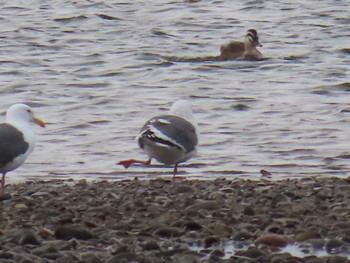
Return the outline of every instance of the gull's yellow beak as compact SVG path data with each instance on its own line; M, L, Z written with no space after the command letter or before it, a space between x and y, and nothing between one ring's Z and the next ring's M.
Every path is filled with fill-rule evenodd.
M34 123L35 123L41 127L45 127L46 126L45 122L38 118L35 118L33 119Z

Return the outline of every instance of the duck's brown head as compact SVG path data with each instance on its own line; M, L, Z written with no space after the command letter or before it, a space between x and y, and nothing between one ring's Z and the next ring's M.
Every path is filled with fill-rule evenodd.
M255 29L249 29L247 32L246 36L246 40L248 40L251 44L255 46L259 46L262 47L262 44L260 44L257 32Z

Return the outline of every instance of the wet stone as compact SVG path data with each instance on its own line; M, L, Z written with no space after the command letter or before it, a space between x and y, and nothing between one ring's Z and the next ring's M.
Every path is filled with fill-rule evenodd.
M57 223L62 225L67 224L72 224L73 222L73 216L71 215L63 214L65 215L61 215L59 218Z
M258 258L264 255L265 253L262 252L262 251L255 247L250 247L246 250L237 251L236 255L244 256L250 258Z
M284 247L288 244L288 240L287 238L283 236L273 235L266 235L261 237L260 237L255 240L255 244L263 244L268 246L277 247Z
M309 257L305 257L304 262L307 263L326 263L325 260L326 259L319 258L315 256L307 256Z
M202 210L200 209L207 210L213 210L217 209L221 207L222 206L217 203L219 202L213 201L201 201L197 203L188 207L187 206L187 210Z
M289 253L283 253L279 254L274 254L270 255L270 256L267 261L267 262L276 263L287 263L287 262L289 263L292 257ZM302 263L301 260L300 263Z
M243 214L250 216L256 215L255 214L254 209L250 206L246 206L245 208L244 206Z
M213 236L208 236L210 237L206 237L203 242L204 243L204 247L207 248L211 247L220 243L220 238Z
M43 246L42 246L38 248L32 250L31 253L38 256L49 253L56 253L58 252L57 248L51 245L45 245Z
M218 258L221 258L225 256L225 252L221 250L217 249L216 249L212 251L210 255Z
M307 243L312 245L313 248L317 250L322 249L323 249L326 244L326 240L319 238L317 239L311 239L307 241Z
M178 185L172 190L173 194L189 193L191 193L195 192L194 188L188 185L185 185L182 184Z
M324 257L325 262L328 263L348 263L348 259L346 257L338 256L328 256Z
M342 253L350 251L349 250L349 246L340 240L336 239L330 239L326 244L325 248L326 250L329 254L338 254Z
M0 258L1 260L6 259L10 259L14 257L12 253L5 251L0 251Z
M58 239L70 239L74 238L78 239L85 240L93 238L93 234L88 230L81 226L59 226L55 231L55 237Z
M276 224L272 224L268 226L267 226L264 231L265 232L273 234L282 235L284 234L284 227Z
M252 236L251 234L245 231L240 231L236 233L235 233L233 237L233 240L238 241L242 241L250 239Z
M159 250L160 248L159 244L155 241L150 241L146 242L145 244L143 244L142 248L143 246L143 250L148 251L155 250Z
M55 260L59 258L61 256L60 253L57 253L54 252L50 253L44 253L40 255L42 259L43 258L51 260Z
M89 253L84 253L80 255L80 261L86 263L102 263L101 258L97 255L95 253L87 252Z
M7 193L3 193L5 194L1 194L0 197L0 201L3 201L8 200L12 198L11 194Z
M155 235L166 238L177 237L183 235L183 231L178 228L172 227L162 227L158 229L154 232Z
M199 223L195 222L186 222L184 226L186 231L198 231L202 229L203 228Z
M174 248L176 249L171 249L164 251L160 251L156 253L156 256L167 258L169 257L173 257L174 255L187 253L190 252L188 249L180 248Z
M125 253L120 253L116 255L109 259L106 263L121 263L136 262L140 262L141 260L142 259L138 257L137 254L128 252L123 252Z
M29 229L20 229L14 234L13 239L17 244L22 245L40 245L40 242L33 230Z
M179 253L181 254L176 254L173 256L172 257L173 262L176 263L199 263L200 257L197 256L193 254L187 253Z
M24 203L19 203L15 205L14 208L19 211L27 210L29 207Z
M319 231L313 230L309 230L311 231L306 231L298 234L295 236L294 241L299 242L304 242L311 239L319 238L321 237Z
M40 229L37 233L37 235L44 239L47 239L53 236L54 236L54 234L51 230L44 228Z

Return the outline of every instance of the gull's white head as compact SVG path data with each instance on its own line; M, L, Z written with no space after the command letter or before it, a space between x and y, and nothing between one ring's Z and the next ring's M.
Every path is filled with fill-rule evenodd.
M6 121L10 123L34 123L42 127L45 127L45 123L41 120L35 117L33 110L28 105L24 104L14 104L7 110L6 117Z
M194 120L192 112L191 104L188 101L184 100L179 100L174 103L169 111L170 116L171 115L175 115L183 118L187 120L187 121L191 121Z

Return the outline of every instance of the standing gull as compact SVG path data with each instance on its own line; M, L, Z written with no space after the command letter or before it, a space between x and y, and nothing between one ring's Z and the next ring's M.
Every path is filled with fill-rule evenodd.
M150 165L153 158L162 163L168 165L174 165L173 179L177 173L178 164L186 161L195 155L198 142L198 137L195 124L191 123L194 121L190 104L184 100L179 100L173 104L168 114L154 117L145 123L136 139L140 148L144 150L149 159L147 161L143 161L132 159L118 162L127 169L132 163L140 163L146 165Z
M41 127L45 127L45 123L41 120L35 117L31 108L24 104L14 104L7 110L6 117L6 122L0 124L0 171L2 174L1 187L1 191L4 192L5 180L5 176L8 171L11 171L19 167L26 159L33 150L35 143L35 135L30 124L35 123Z

